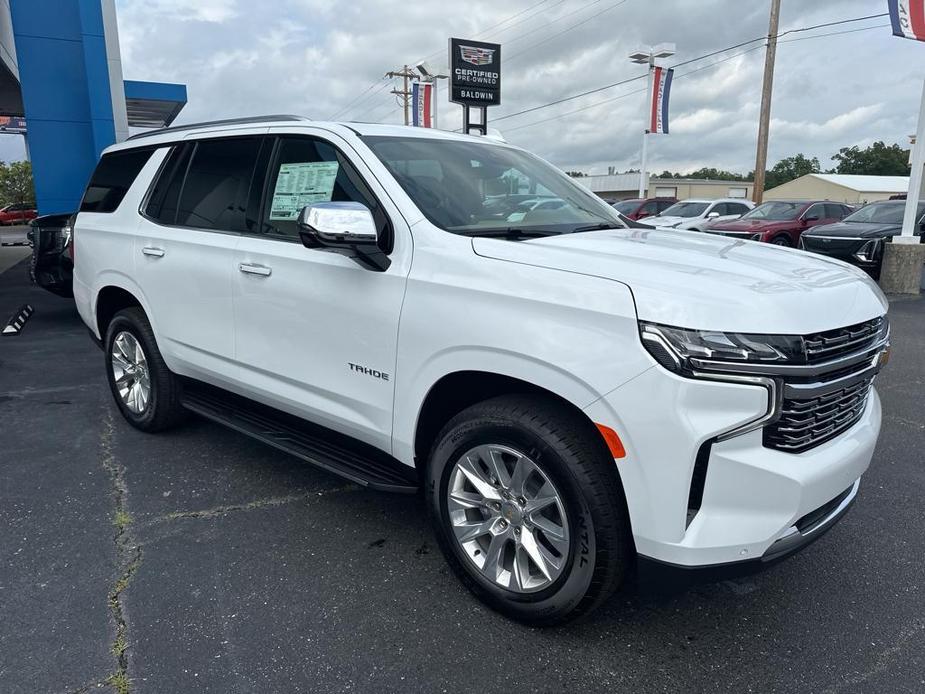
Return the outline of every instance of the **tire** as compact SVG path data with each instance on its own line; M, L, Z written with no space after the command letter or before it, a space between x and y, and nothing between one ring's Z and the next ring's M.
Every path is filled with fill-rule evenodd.
M108 383L116 403L123 416L133 427L146 432L157 432L174 426L185 418L186 410L181 406L182 385L178 377L171 372L162 358L149 322L141 307L130 307L115 314L106 331L104 343L104 357ZM133 339L141 350L144 358L144 366L139 377L143 385L146 381L148 388L148 397L144 399L143 406L140 399L123 397L117 384L117 357L113 357L116 339L120 339L120 346L131 345ZM122 362L127 361L121 351ZM127 350L136 355L136 350Z
M472 593L495 610L518 621L537 627L562 623L589 613L617 589L635 556L626 504L615 464L596 428L579 413L549 397L532 395L509 395L491 399L465 409L446 424L431 452L425 478L426 506L443 554L457 576ZM539 524L536 512L514 519L507 515L512 504L524 502L525 491L518 501L502 500L505 505L498 513L482 507L465 511L461 521L459 504L447 498L452 483L455 495L459 495L458 479L467 478L457 465L469 452L501 449L512 478L518 462L511 452L522 455L540 471L532 474L524 488L551 482L561 504L552 504L553 528L563 510L565 523L557 522L568 539L568 549L558 554L559 573L549 578L538 572L539 564L528 562L527 580L521 580L513 567L525 550L528 532L535 552L541 543L549 556L552 545ZM502 556L511 566L508 586L501 585L497 576L486 575L476 561L488 563L502 517L511 519L506 525L508 536ZM453 522L472 527L480 523L494 523L492 531L464 545ZM528 580L539 584L526 590ZM501 513L493 520L487 515Z
M780 235L773 238L771 242L774 245L785 247L792 247L791 241L788 237L783 235Z

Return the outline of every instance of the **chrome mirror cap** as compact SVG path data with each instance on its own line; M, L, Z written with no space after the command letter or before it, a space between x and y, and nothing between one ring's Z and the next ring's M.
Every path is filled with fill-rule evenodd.
M304 207L299 216L299 225L302 231L314 236L321 244L368 245L378 244L378 231L372 212L363 204L356 202L318 202Z

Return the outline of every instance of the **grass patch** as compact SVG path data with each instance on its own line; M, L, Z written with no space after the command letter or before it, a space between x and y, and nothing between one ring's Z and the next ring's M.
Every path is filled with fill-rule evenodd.
M131 515L127 512L121 509L116 512L113 520L113 524L118 528L122 529L131 524L132 520Z
M130 680L125 672L118 672L108 677L105 683L111 686L120 694L129 694L130 690Z

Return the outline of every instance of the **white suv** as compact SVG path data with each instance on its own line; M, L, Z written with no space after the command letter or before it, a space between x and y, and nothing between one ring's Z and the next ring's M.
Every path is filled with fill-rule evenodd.
M843 263L791 250L711 236L626 228L612 208L555 168L521 149L491 140L430 130L365 124L333 124L280 116L165 129L106 149L88 188L74 227L74 289L79 312L103 348L109 384L125 420L142 431L163 431L191 410L371 488L422 493L446 558L461 580L490 606L530 624L550 624L590 611L614 591L633 564L682 573L696 568L750 570L795 551L825 532L852 503L877 441L881 406L871 383L888 353L887 303L866 275ZM533 209L512 222L497 199L526 195L562 199L557 210Z
M695 231L704 231L712 222L727 221L737 219L754 208L754 204L749 200L728 198L712 200L690 199L678 202L657 215L646 219L644 223L658 227L667 227Z

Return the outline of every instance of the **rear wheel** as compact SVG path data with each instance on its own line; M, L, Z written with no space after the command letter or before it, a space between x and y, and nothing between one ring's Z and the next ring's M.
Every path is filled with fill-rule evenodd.
M168 428L181 420L186 412L180 403L182 388L180 381L168 368L159 351L149 323L143 310L137 306L118 311L108 326L104 343L107 374L110 388L119 410L128 422L142 431L155 432Z
M614 463L594 426L579 414L550 398L534 396L503 396L472 406L452 419L442 431L432 452L427 475L428 510L444 554L458 577L474 594L495 609L515 619L535 625L556 624L587 613L607 598L618 586L633 555L627 511Z

